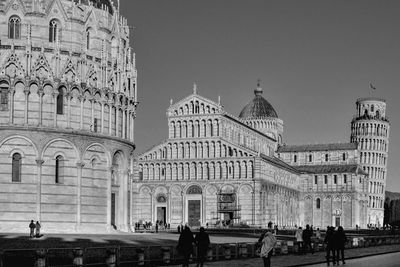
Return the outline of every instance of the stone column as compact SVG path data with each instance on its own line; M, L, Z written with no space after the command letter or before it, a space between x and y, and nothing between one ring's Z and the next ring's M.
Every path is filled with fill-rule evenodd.
M182 222L184 226L185 223L185 219L186 221L185 214L186 216L185 205L185 195L183 191L181 192L182 202Z
M42 159L36 159L37 169L37 177L36 202L36 215L37 221L41 221L41 186L42 170L42 166L44 162Z
M124 138L128 140L130 140L130 123L131 125L130 116L131 111L130 109L126 109L126 128L125 126L126 132Z
M10 110L9 115L9 124L13 124L14 122L14 100L15 90L14 86L12 86L9 91Z
M101 103L101 133L104 134L104 114L105 110L104 109L105 103L103 100Z
M71 128L71 100L72 96L69 92L66 96L67 98L67 106L68 104L67 113L67 128Z
M91 127L90 131L94 132L95 131L94 126L95 126L94 123L94 103L95 99L91 99L90 101L91 105Z
M53 92L54 105L53 108L53 127L56 128L57 126L57 97L59 93L57 92Z
M119 194L120 202L120 206L119 204L118 208L122 222L121 224L120 222L121 228L124 232L128 230L127 223L128 225L128 180L129 170L125 170L125 171L120 172L121 184Z
M78 162L76 163L77 169L77 213L76 230L79 231L81 224L81 204L82 186L82 170L85 164L82 162Z
M118 137L119 137L119 106L116 106L116 111L115 109L116 115L116 121L115 123L116 127L116 131L115 136Z
M171 202L171 194L169 191L167 194L167 223L171 223L171 209L172 211ZM172 171L171 174L172 176Z
M122 124L121 137L125 139L126 137L126 107L124 106L122 110Z
M38 126L41 126L42 124L42 112L43 106L42 108L43 101L43 97L44 93L43 88L39 88L38 90L39 100L39 107Z
M79 96L78 99L80 102L80 130L83 130L83 122L84 106L84 100L85 100L83 96Z
M113 110L112 106L112 104L110 101L109 103L109 135L112 135L112 108Z
M111 206L112 182L112 173L114 170L114 166L110 166L109 169L107 177L107 216L107 220L106 224L107 232L110 232L112 228L111 227Z
M25 99L25 103L24 120L24 124L27 125L28 123L28 112L29 98L30 90L29 92L29 87L27 87L24 89Z

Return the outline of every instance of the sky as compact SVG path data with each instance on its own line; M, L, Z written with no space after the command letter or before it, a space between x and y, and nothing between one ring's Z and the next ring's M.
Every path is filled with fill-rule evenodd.
M253 92L259 78L264 92L263 96L271 103L284 123L284 144L304 144L350 142L350 122L356 111L355 104L357 98L374 96L386 99L388 116L391 123L388 167L387 190L400 192L400 138L399 134L400 126L400 1L342 1L304 0L300 1L232 0L121 0L121 14L128 19L131 30L130 43L135 51L138 73L138 99L139 103L135 125L136 152L141 153L166 139L168 132L166 113L171 98L175 103L191 94L194 81L197 85L199 94L215 101L221 96L221 102L227 112L237 116L241 110L254 96ZM371 82L377 90L370 88Z

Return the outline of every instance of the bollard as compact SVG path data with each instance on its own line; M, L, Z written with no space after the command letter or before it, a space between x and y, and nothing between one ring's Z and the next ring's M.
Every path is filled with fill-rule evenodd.
M288 246L286 241L282 241L281 250L281 254L288 254Z
M213 259L213 252L212 247L209 247L207 251L207 261L212 261Z
M105 262L108 267L115 267L116 265L116 250L114 249L108 249L106 253L107 255L106 260Z
M229 244L227 245L225 245L224 248L224 255L225 259L231 259L231 249Z
M36 256L35 267L45 267L46 265L46 250L42 249L38 249L40 250L36 250Z
M142 248L138 248L137 250L136 248L137 256L138 259L137 260L138 266L144 266L145 264L145 260L144 249Z
M246 243L242 243L244 244L240 244L240 256L244 258L248 257L248 247Z
M76 249L74 250L73 251L73 257L74 255L73 264L75 266L83 266L83 250L81 249Z
M170 258L171 260L170 253L170 248L168 247L164 247L160 249L162 249L162 255L163 263L168 264L170 263Z

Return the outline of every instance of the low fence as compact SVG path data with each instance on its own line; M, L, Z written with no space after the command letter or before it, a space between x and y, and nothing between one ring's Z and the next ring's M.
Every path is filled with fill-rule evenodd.
M182 263L182 258L174 246L155 246L133 247L117 246L119 247L99 247L77 248L62 248L58 249L54 248L31 250L4 250L0 252L0 267L16 266L33 267L56 267L89 266L125 267L126 266L163 266ZM209 249L207 255L207 261L213 261L259 257L258 247L256 243L228 243L226 244L212 244ZM400 244L400 236L381 236L377 237L372 237L350 238L346 244L347 249L354 248L395 244ZM279 240L273 251L274 255L285 255L299 252L299 247L297 243L293 241ZM313 243L315 251L321 251L325 249L323 242L317 241ZM196 248L191 258L191 262L196 262Z

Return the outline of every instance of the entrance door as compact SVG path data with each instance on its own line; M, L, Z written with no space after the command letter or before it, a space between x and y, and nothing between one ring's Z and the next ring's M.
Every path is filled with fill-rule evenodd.
M199 200L188 200L188 222L189 226L199 226L201 225L200 218L201 220L200 214L201 216L201 201Z
M164 224L166 221L166 207L157 207L157 218L158 222L162 222Z
M340 226L340 217L336 217L335 220L335 226L338 227Z
M112 193L111 196L111 225L115 226L116 225L115 218L115 209L116 211L115 203L116 205L115 201L116 197L115 199L115 193Z

